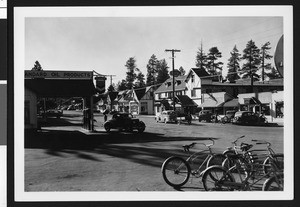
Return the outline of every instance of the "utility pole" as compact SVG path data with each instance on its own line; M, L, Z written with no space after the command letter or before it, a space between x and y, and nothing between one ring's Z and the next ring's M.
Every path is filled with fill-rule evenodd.
M173 96L173 111L175 111L175 78L174 74L175 76L174 71L174 57L175 59L174 54L176 52L181 52L181 50L173 49L166 49L165 52L172 52L172 69L173 75L172 73L173 79L173 94L172 92Z

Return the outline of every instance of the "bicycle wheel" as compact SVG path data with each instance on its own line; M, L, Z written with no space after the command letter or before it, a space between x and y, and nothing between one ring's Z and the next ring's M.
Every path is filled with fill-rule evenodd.
M234 151L230 150L226 151L222 154L226 157L225 158L222 163L222 167L226 168L224 169L228 169L230 168L234 165L234 161L230 159L230 155L232 155L236 154Z
M284 187L284 178L283 174L279 174L281 175L275 175L266 180L263 186L262 190L265 191L283 191Z
M207 162L207 168L214 165L222 166L223 161L226 159L226 156L222 154L215 154L211 156Z
M180 187L184 185L188 180L190 176L191 169L188 163L183 159L179 157L171 157L166 160L165 161L162 166L162 172L163 178L167 184L173 187Z
M278 169L279 170L283 170L284 168L284 155L282 154L276 154L271 157L273 158L268 157L264 160L263 164L263 168L264 172L265 175L269 173L271 169L271 165L270 162L272 158L273 165L274 163Z
M207 191L231 191L234 189L229 186L227 186L223 183L226 182L234 182L234 180L233 176L229 173L225 172L227 171L221 167L217 166L213 166L205 170L205 171L202 177L202 181L204 189Z

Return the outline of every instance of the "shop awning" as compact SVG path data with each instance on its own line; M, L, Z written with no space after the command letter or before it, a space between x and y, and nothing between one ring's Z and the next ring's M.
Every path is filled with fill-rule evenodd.
M199 106L204 108L207 107L215 108L216 107L222 107L224 103L225 102L220 102L222 103L212 100L204 100L206 101Z
M66 80L58 79L25 79L25 87L34 92L38 95L36 96L45 97L88 97L94 95L96 92L96 90L92 80L78 80L70 79Z
M238 99L233 99L231 100L230 100L224 103L223 107L238 107L239 105Z
M190 98L186 95L178 95L176 96L178 101L178 102L182 107L191 106L197 106L197 104Z
M257 98L253 97L249 98L244 98L244 104L249 105L249 104L252 105L260 105L261 103Z

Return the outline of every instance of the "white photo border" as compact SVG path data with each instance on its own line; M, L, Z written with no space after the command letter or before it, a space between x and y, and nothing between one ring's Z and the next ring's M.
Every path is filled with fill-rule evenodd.
M294 188L293 184L294 180L294 155L293 146L294 142L293 109L293 6L175 6L150 6L148 7L14 7L14 137L14 161L15 201L122 201L179 201L192 200L196 201L219 200L291 200L294 198ZM153 17L157 16L162 17L216 17L215 13L219 16L228 16L235 17L244 16L278 16L283 17L284 27L284 62L285 66L284 77L284 96L285 106L284 137L285 175L285 186L283 192L238 192L238 197L236 192L188 192L184 193L180 192L81 192L25 192L24 157L24 119L19 117L24 117L24 78L25 56L25 18L28 17Z

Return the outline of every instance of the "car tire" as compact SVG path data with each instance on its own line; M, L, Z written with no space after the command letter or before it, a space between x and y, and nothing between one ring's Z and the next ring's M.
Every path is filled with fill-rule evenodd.
M110 124L104 124L104 128L106 132L110 132L111 128Z
M139 125L138 126L138 133L140 133L144 132L145 128L145 126L144 122L140 121Z

